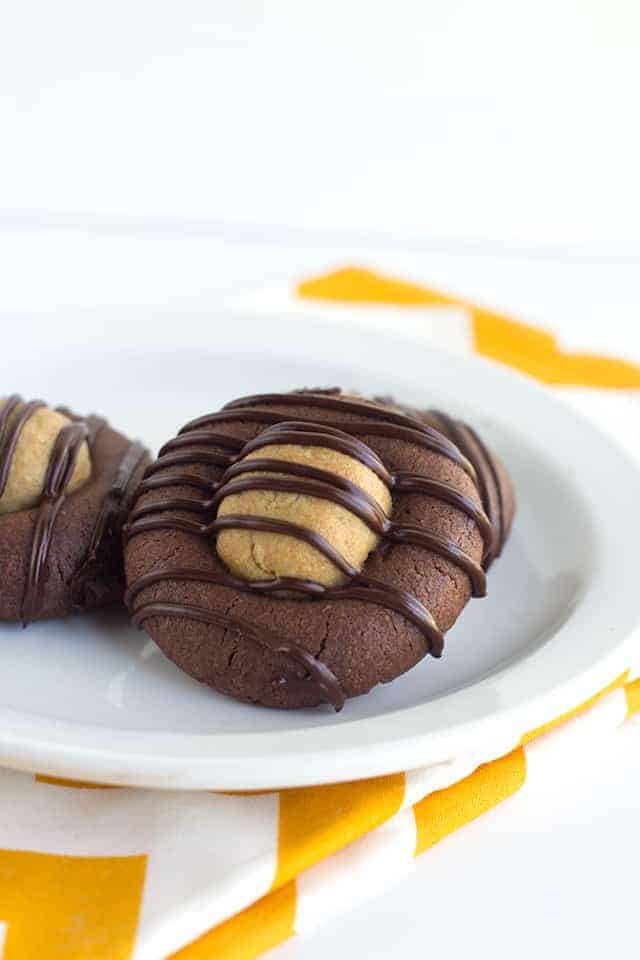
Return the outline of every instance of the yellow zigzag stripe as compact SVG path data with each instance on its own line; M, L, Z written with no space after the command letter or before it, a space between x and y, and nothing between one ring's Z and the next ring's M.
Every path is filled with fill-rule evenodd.
M627 704L627 716L628 718L632 716L636 713L640 712L640 679L639 679L625 685L625 693Z
M258 901L217 927L208 932L191 944L172 955L173 960L252 960L293 935L296 907L296 892L295 881L291 881Z
M54 777L42 774L36 773L35 778L36 782L49 784L54 786L79 789L121 789L115 785L104 784L90 781L81 781Z
M20 851L0 850L0 920L7 924L3 960L31 960L58 957L68 960L126 960L132 955L145 876L146 856L98 857L66 856Z
M351 842L381 825L401 809L405 791L405 775L400 774L353 782L280 791L279 804L278 864L273 886L276 888L296 876L303 870L336 852Z
M619 359L591 354L568 353L560 349L555 338L549 333L518 321L504 313L485 309L464 298L355 267L348 267L301 282L297 288L298 295L305 298L354 303L380 303L398 306L449 306L462 307L470 314L476 352L518 369L548 384L563 385L579 385L609 389L640 388L640 367Z
M525 745L537 737L553 730L584 712L615 690L623 686L630 671L627 670L607 686L586 701L555 719L544 724L539 727L534 729L523 735L521 739L521 745Z
M524 749L520 747L508 755L483 765L463 780L445 789L432 793L414 806L417 836L415 851L416 856L435 844L442 839L486 812L519 790L526 780L526 761Z

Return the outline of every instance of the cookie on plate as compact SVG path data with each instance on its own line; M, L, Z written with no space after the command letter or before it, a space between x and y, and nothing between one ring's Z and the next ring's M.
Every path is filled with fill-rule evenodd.
M0 398L0 568L3 577L0 592L0 620L28 622L96 608L122 600L123 576L121 533L135 487L150 459L145 448L115 431L100 417L81 418L63 408L53 409L41 401L24 401L18 395Z
M426 655L441 656L444 636L471 596L484 596L487 569L500 552L510 529L514 508L513 492L505 470L472 429L442 413L410 411L388 400L370 401L334 389L263 395L237 400L186 425L145 472L124 532L127 597L134 623L144 628L170 659L195 678L239 700L282 708L301 708L329 702L338 710L346 700L403 674Z

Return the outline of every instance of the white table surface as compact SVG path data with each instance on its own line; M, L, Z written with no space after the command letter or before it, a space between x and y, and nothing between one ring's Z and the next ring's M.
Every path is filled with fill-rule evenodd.
M367 0L329 0L311 5L294 0L237 0L225 3L196 0L112 0L107 6L80 0L24 0L3 6L0 16L0 208L18 218L42 212L156 220L233 221L403 233L442 241L532 248L561 246L640 255L640 128L636 121L640 68L640 6L632 0L542 0L529 4L498 0L397 0L393 5Z
M293 276L318 271L333 263L356 262L420 278L510 309L556 330L567 347L604 349L640 360L640 287L635 266L630 262L507 258L484 255L455 255L369 243L272 235L259 242L257 230L249 238L223 232L157 229L56 227L0 225L0 321L4 332L3 359L14 349L46 349L51 343L90 344L97 353L118 338L139 336L141 327L153 320L164 337L179 342L175 327L166 327L167 311L184 315L188 328L214 341L211 316L224 302L249 290L286 284ZM273 960L322 960L326 957L409 958L433 955L442 960L506 960L580 955L585 960L598 960L603 954L632 955L640 841L640 723L631 723L594 752L593 763L566 770L562 783L537 784L419 857L410 873L390 891L326 925L312 936L290 942L273 952ZM611 421L628 444L640 451L640 430L635 397L628 399L629 414L616 411ZM605 421L612 416L610 402L594 402L594 415Z

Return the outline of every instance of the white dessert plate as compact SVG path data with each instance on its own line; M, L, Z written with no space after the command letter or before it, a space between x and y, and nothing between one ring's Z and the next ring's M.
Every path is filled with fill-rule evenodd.
M362 778L450 760L505 743L586 699L629 666L632 634L640 614L635 545L640 542L639 471L606 436L537 384L495 364L431 351L416 343L295 318L268 322L236 317L232 320L174 318L113 321L99 352L56 349L11 359L8 389L108 415L115 426L145 440L155 450L184 422L238 395L309 385L342 385L367 393L391 393L409 404L442 407L474 423L507 464L517 490L518 512L511 540L489 574L489 597L471 602L448 635L443 660L425 659L404 677L349 702L339 715L327 707L291 713L247 706L222 697L183 674L119 610L29 626L0 625L0 764L53 776L118 784L177 789L261 789ZM180 331L184 348L171 352L169 331ZM132 344L116 351L116 342Z

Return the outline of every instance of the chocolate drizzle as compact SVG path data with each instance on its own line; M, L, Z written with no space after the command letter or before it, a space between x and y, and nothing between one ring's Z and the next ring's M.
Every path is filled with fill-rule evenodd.
M147 455L146 448L138 442L133 442L126 449L117 465L111 484L104 497L95 521L86 553L73 578L72 593L74 604L79 610L84 608L83 600L86 581L91 579L91 572L99 556L103 544L112 545L114 536L119 541L122 519L126 514L127 507L135 490L135 484L140 466ZM102 561L102 578L113 563L109 564L109 557ZM116 542L114 549L119 551L119 543Z
M123 501L126 502L129 494L133 492L131 489L136 472L147 453L146 448L140 443L135 441L127 448L118 466L112 483L104 498L102 505L94 526L87 556L90 558L94 556L107 531L121 510Z
M20 612L20 617L24 627L37 617L41 609L48 559L53 533L60 510L65 500L67 487L72 478L81 446L86 441L91 447L97 433L105 423L100 417L89 417L85 422L77 419L60 430L53 445L45 473L42 497L37 509ZM4 493L21 433L32 416L46 405L41 401L33 401L26 403L17 395L12 395L6 401L0 413L0 497ZM72 416L64 407L57 411L68 417Z
M382 422L370 423L361 428L358 424L340 424L339 429L345 429L349 432L388 437L392 439L407 439L450 458L475 479L473 466L454 443L440 433L415 417L364 401L323 393L302 393L256 395L238 399L226 405L221 412L224 416L229 411L240 411L260 405L306 406L333 410L362 417L370 417L379 422L382 412Z
M63 427L58 434L51 453L45 476L42 499L38 509L31 547L28 570L21 610L21 619L24 627L37 616L40 608L50 546L57 517L66 497L66 489L72 477L81 445L89 439L89 428L86 423L80 422Z
M293 595L301 594L326 600L341 599L356 599L374 603L395 610L408 618L422 631L431 630L434 655L440 655L442 651L438 646L441 641L441 636L431 615L415 597L403 590L380 583L372 578L360 576L356 582L336 587L328 587L316 581L289 577L276 577L266 580L244 581L228 573L185 568L168 567L142 576L125 592L125 603L130 607L136 595L146 588L168 579L206 582L228 587L241 591L258 594Z
M327 666L298 644L280 639L263 627L259 628L248 620L224 614L195 605L186 605L174 603L152 603L141 607L132 615L132 622L139 627L151 616L176 616L199 621L226 628L230 627L239 631L245 636L276 653L283 654L295 662L299 667L293 681L308 682L307 677L311 680L322 694L324 699L331 703L338 712L344 704L344 694L334 675ZM291 683L291 678L287 676L287 681Z
M7 399L0 413L0 497L4 495L16 448L25 425L37 410L45 406L43 401L31 401L20 408L23 402L21 397L17 395L11 395ZM17 412L15 419L11 422L12 415Z
M483 559L485 571L501 553L506 537L501 485L493 459L480 437L469 425L457 422L441 410L431 410L424 416L453 441L473 465L477 479L477 484L484 510L490 521L491 538ZM498 511L493 510L489 490L490 483L495 487ZM473 445L481 452L479 457ZM473 443L469 443L469 436Z
M332 430L345 431L354 436L375 436L412 443L449 458L464 470L476 482L475 471L471 463L449 439L426 424L412 418L406 417L407 424L392 422L360 422L338 421L318 425L323 431ZM236 421L262 423L269 425L276 425L282 423L284 415L266 410L229 409L225 407L220 411L197 419L188 424L180 431L179 436L203 426ZM309 399L312 395L306 394L298 397L298 404L321 406L318 404L308 404ZM368 416L372 417L376 412L376 408L364 403L362 405ZM314 400L332 398L313 396ZM287 397L294 395L282 394Z
M261 433L242 448L243 459L253 452L266 446L291 444L329 448L340 453L357 460L378 476L389 488L394 481L378 456L364 443L343 430L303 421L281 421Z
M426 652L440 657L444 638L428 609L412 594L362 575L319 533L291 522L255 516L229 514L207 522L224 497L250 490L286 491L333 501L359 518L384 541L419 546L457 565L470 579L473 596L483 596L486 590L485 570L452 540L419 527L393 522L370 495L353 483L329 471L268 456L253 456L263 448L278 445L313 445L337 451L366 465L396 494L421 494L444 501L473 519L483 540L485 564L495 548L495 526L476 502L450 484L412 473L391 474L376 454L359 437L375 436L411 443L451 459L474 480L485 508L488 501L485 464L479 462L468 442L459 447L455 431L441 431L413 416L363 401L322 392L269 394L236 400L217 412L191 421L160 452L159 458L145 473L137 495L181 485L194 487L203 495L145 502L132 512L126 534L128 538L154 530L174 529L200 537L216 537L222 530L237 529L275 532L304 541L324 555L349 579L343 584L329 588L315 581L283 577L254 581L239 580L227 572L170 567L142 576L130 585L126 598L131 606L140 592L167 579L203 581L254 594L295 595L327 599L354 599L377 604L399 613L422 631ZM321 663L293 641L279 641L261 627L187 604L149 603L141 605L134 613L134 621L140 626L153 616L180 616L236 628L267 648L283 653L307 671L307 681L338 709L345 697L324 663L321 679L310 665ZM286 421L286 414L266 408L274 406L308 407L348 414L348 418L329 423L306 420ZM215 430L217 425L240 421L267 426L248 443ZM190 465L226 468L217 483L171 468ZM188 512L194 517L167 515L168 511Z

